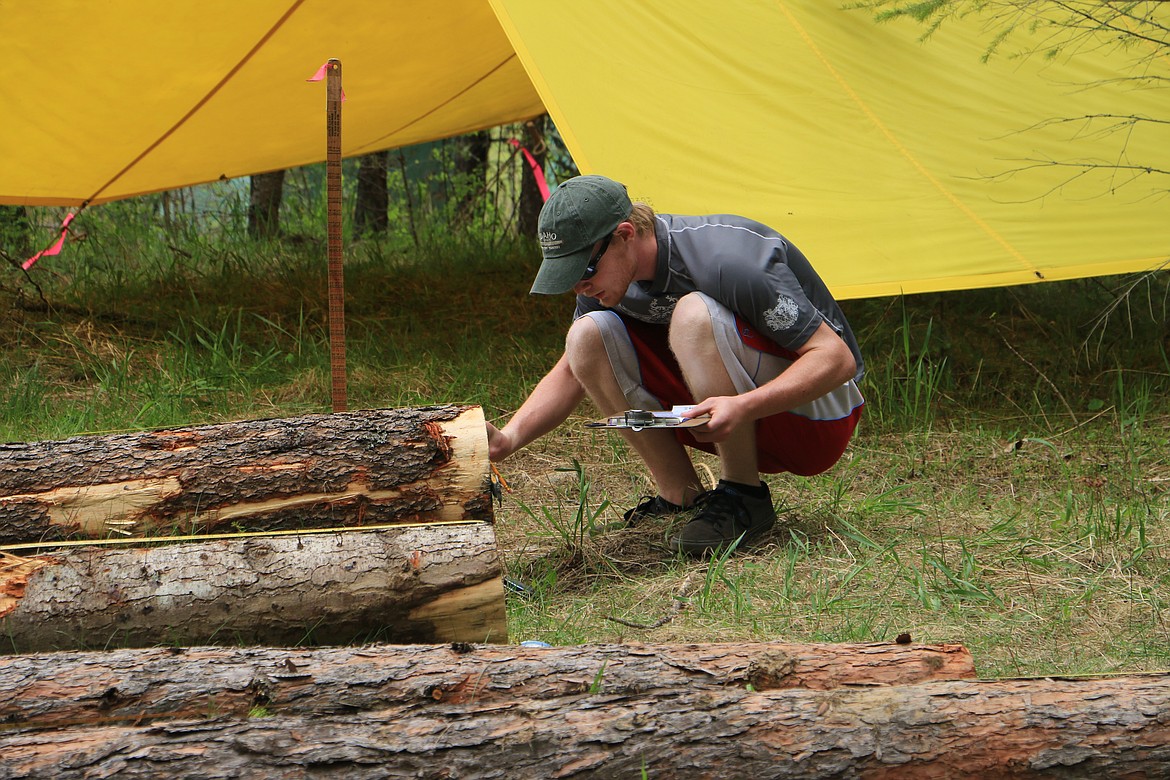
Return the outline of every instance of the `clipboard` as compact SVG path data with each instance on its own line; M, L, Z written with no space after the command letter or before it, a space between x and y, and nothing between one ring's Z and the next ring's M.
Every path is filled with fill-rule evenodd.
M687 428L696 427L706 424L710 418L709 414L693 418L687 418L682 415L694 406L675 406L668 410L659 411L637 410L630 410L592 422L585 423L586 428L596 428L627 429L634 431L662 428Z

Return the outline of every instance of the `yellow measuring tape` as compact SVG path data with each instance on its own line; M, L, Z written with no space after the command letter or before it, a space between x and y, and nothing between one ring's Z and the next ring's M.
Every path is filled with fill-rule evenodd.
M490 525L486 521L468 520L451 520L420 523L398 523L350 527L294 529L216 534L173 536L125 537L102 539L34 542L0 546L0 553L12 553L18 551L89 546L116 546L157 544L198 541L314 535L352 531L376 531L443 526Z

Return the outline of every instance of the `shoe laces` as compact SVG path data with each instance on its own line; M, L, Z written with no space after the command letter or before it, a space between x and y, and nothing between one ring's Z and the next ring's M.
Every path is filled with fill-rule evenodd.
M707 522L722 533L725 524L730 524L729 528L733 531L737 529L741 532L750 528L751 524L750 513L740 497L722 489L717 488L700 494L695 501L695 505L699 510L698 517Z
M624 518L628 525L633 525L645 517L659 516L672 513L680 510L673 510L659 495L643 495L636 506L626 511Z

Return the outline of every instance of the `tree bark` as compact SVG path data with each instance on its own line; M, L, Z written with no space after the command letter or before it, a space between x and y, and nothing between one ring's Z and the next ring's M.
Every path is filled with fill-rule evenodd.
M23 206L0 205L0 252L7 253L12 260L21 261L32 253L31 233L32 231L27 209Z
M35 652L68 649L223 643L285 645L370 642L507 641L501 566L492 525L483 522L337 533L301 533L253 538L235 538L128 548L85 546L17 560L0 577L0 652Z
M194 719L143 726L98 726L50 731L11 732L0 736L1 777L235 778L240 777L453 778L559 777L794 778L875 778L1166 777L1170 769L1170 678L1159 675L1098 680L1033 680L931 683L866 689L748 691L738 688L683 687L662 693L629 695L618 691L508 703L471 701L459 704L428 699L352 715Z
M280 234L280 209L285 171L279 170L273 172L251 175L250 180L250 201L248 215L248 234L254 238L272 238Z
M456 520L492 521L485 425L480 407L451 405L410 409L365 411L160 430L142 433L78 437L62 441L0 445L0 544L83 538L175 535L229 530L262 531Z
M354 211L354 233L358 236L369 233L383 234L387 231L389 222L388 217L389 200L387 182L389 167L389 151L382 151L364 155L359 161Z
M453 217L461 225L465 226L473 223L482 217L487 200L484 189L487 183L491 140L490 132L484 130L469 133L454 139L454 156L455 170L458 175L456 181L459 187L454 194L455 198Z
M544 199L532 172L526 163L522 162L521 190L518 209L518 230L522 238L536 237L538 230L539 215L544 205ZM545 168L548 149L544 139L547 115L542 115L525 123L531 152L543 172Z
M83 723L142 722L155 719L200 717L209 714L243 717L258 706L275 715L343 715L425 700L481 704L547 699L596 691L634 695L709 686L713 691L728 687L831 689L851 685L888 685L975 678L971 654L960 645L834 644L755 643L694 645L600 645L550 648L471 646L372 646L322 649L230 648L147 649L0 657L0 688L11 695L0 703L0 723L23 728L54 728Z

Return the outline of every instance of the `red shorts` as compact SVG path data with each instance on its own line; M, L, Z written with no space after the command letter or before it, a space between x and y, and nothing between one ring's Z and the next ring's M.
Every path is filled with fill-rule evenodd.
M791 473L803 476L811 476L828 470L841 458L860 420L862 406L857 406L847 417L831 420L813 420L787 411L757 421L756 428L759 471L766 473ZM643 386L666 407L696 403L682 378L681 371L668 345L668 328L622 317L638 358ZM737 331L745 344L761 351L792 358L796 356L754 331L737 317ZM675 432L680 443L710 453L716 453L715 444L697 441L686 429Z

